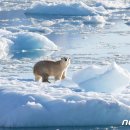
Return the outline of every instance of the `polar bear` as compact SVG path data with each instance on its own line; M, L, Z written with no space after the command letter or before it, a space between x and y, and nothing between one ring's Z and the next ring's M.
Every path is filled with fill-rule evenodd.
M35 81L40 81L38 80L42 79L42 82L49 82L48 79L49 76L54 76L55 80L60 80L65 78L68 66L70 65L70 58L64 57L62 58L60 58L62 59L58 61L46 60L40 61L35 64L33 68L33 72L35 76Z

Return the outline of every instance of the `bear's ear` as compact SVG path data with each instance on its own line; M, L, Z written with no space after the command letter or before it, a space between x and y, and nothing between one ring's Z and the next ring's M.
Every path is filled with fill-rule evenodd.
M63 57L62 56L61 60L67 61L68 59L69 58Z
M65 57L62 57L61 60L65 60Z

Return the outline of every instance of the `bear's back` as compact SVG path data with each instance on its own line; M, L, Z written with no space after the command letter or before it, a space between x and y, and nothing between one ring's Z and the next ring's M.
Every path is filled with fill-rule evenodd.
M46 72L54 70L56 68L57 64L55 61L43 60L45 61L40 61L35 64L33 70L34 73L39 73L39 74L43 72L44 71L48 71ZM57 69L59 67L58 65Z

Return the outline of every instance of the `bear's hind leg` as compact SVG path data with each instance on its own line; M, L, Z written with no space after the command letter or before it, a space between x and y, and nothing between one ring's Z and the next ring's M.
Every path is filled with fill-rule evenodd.
M43 74L42 77L42 82L46 82L50 83L48 80L49 75L47 74Z

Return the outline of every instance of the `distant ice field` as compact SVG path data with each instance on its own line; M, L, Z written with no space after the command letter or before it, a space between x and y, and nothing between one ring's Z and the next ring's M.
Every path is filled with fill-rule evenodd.
M0 127L33 127L56 126L87 126L92 125L96 126L101 125L121 125L123 119L130 119L130 68L130 1L114 0L104 0L62 1L27 0L23 1L23 0L18 1L14 0L0 0L0 80ZM34 82L33 67L37 61L47 59L59 60L62 56L71 57L71 63L69 67L66 79L62 81L58 81L54 82L53 78L50 78L51 83Z

